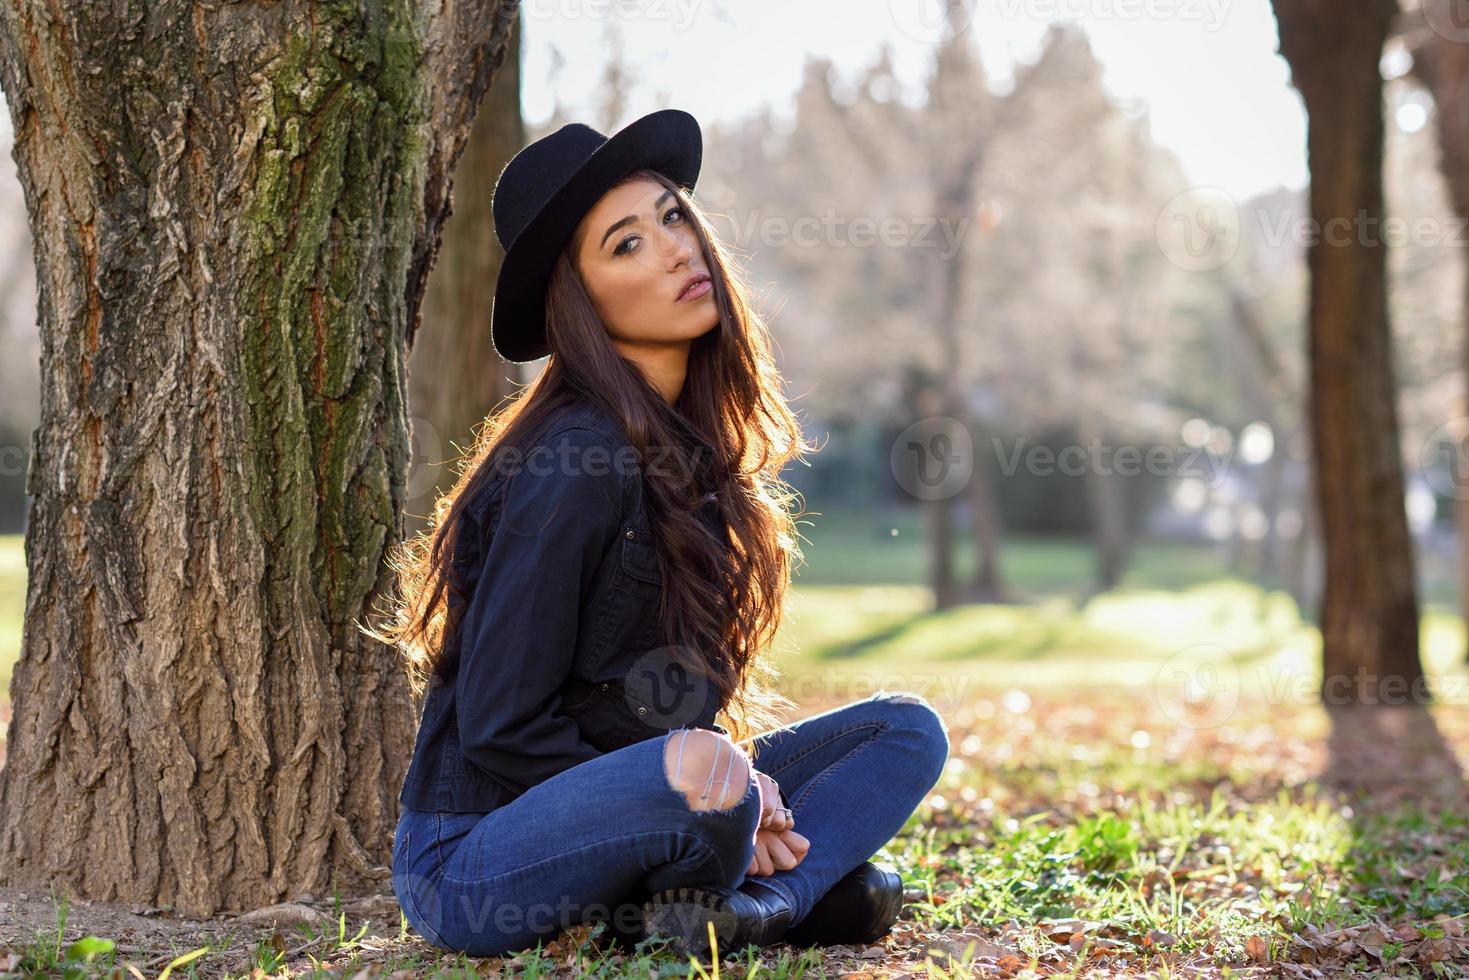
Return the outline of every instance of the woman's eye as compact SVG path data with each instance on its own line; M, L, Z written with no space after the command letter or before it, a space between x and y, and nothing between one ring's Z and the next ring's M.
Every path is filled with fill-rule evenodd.
M624 247L640 237L634 234L622 239L614 249L612 254L615 256L627 253L630 249ZM669 209L664 216L665 224L670 215L678 214L680 221L684 220L683 208L675 206Z

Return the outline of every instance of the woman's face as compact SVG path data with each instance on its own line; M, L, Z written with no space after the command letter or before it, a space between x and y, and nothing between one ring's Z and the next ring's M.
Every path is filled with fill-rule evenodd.
M718 312L700 245L689 219L672 192L653 180L641 178L624 183L606 192L581 220L572 238L572 254L579 273L615 345L625 355L665 375L674 368L671 359L678 358L680 370L692 341L718 324ZM680 297L688 280L696 274L706 279L689 295Z

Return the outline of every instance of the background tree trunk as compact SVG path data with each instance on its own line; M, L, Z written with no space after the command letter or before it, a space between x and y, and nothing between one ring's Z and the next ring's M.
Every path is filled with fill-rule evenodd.
M1009 602L1009 593L1001 573L1003 527L991 461L995 455L988 427L979 413L971 411L967 415L973 443L974 470L966 487L971 518L975 566L974 575L968 586L967 599L972 602Z
M1274 0L1281 49L1308 110L1311 214L1321 233L1309 248L1311 430L1325 550L1326 578L1321 621L1324 663L1322 696L1328 703L1406 701L1410 693L1425 695L1419 651L1419 620L1398 436L1391 342L1386 299L1386 246L1383 236L1382 160L1384 131L1379 57L1398 4L1391 0L1363 0L1347 10L1329 0Z
M510 32L515 4L490 0L436 6L393 0L367 5L299 0L263 5L53 3L21 0L0 7L0 74L16 133L14 153L28 208L40 286L42 412L31 463L24 640L14 678L8 761L0 776L0 876L8 886L55 884L83 898L154 903L197 917L339 888L346 895L385 880L402 774L411 755L415 713L397 656L356 629L389 579L384 550L401 536L408 463L407 360L448 203L451 173Z
M501 359L491 343L490 320L495 286L504 255L493 232L492 191L500 171L527 142L521 110L520 63L521 24L517 22L505 48L504 60L474 122L458 167L465 178L454 183L453 214L445 225L439 254L424 302L424 319L434 327L420 336L409 364L415 464L410 479L405 523L408 534L426 529L435 500L454 485L458 475L449 464L472 442L474 430L498 403L516 391L521 369Z
M1435 104L1440 167L1457 216L1469 219L1469 44L1427 28L1419 30L1417 42L1411 45L1414 75L1431 91ZM1469 488L1459 487L1454 502L1458 543L1460 608L1462 617L1469 623ZM1469 407L1469 269L1467 269L1462 291L1462 351L1465 391L1465 405ZM1439 23L1456 23L1448 6L1459 0L1423 0L1425 11L1433 7L1442 8ZM1465 660L1469 660L1469 636L1466 636Z
M1127 477L1113 471L1116 464L1114 454L1099 464L1088 458L1083 477L1090 520L1095 562L1092 583L1087 598L1112 590L1119 585L1126 571L1131 547L1131 537ZM1105 431L1091 419L1081 418L1076 429L1079 446L1106 445Z

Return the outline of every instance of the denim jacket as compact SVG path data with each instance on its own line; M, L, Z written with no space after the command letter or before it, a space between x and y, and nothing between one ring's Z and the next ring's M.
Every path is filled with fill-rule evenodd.
M589 401L578 400L558 410L514 462L501 465L477 505L467 508L454 559L462 566L470 599L460 606L457 667L451 680L428 686L412 759L399 796L403 806L429 811L488 812L565 769L678 727L716 729L717 692L704 678L690 677L660 644L658 610L663 581L643 496L641 471L620 424ZM729 537L711 502L698 515L728 547ZM712 448L689 431L697 461L712 460ZM696 480L708 473L702 462Z

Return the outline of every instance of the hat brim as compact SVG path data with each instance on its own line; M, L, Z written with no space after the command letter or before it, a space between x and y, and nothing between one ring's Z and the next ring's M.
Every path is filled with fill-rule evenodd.
M492 343L502 358L515 364L537 359L549 354L544 321L545 292L554 263L583 217L602 195L628 173L646 167L660 172L682 187L694 188L701 167L702 135L696 118L681 109L663 109L641 117L609 137L531 219L504 256L497 280L491 314Z

